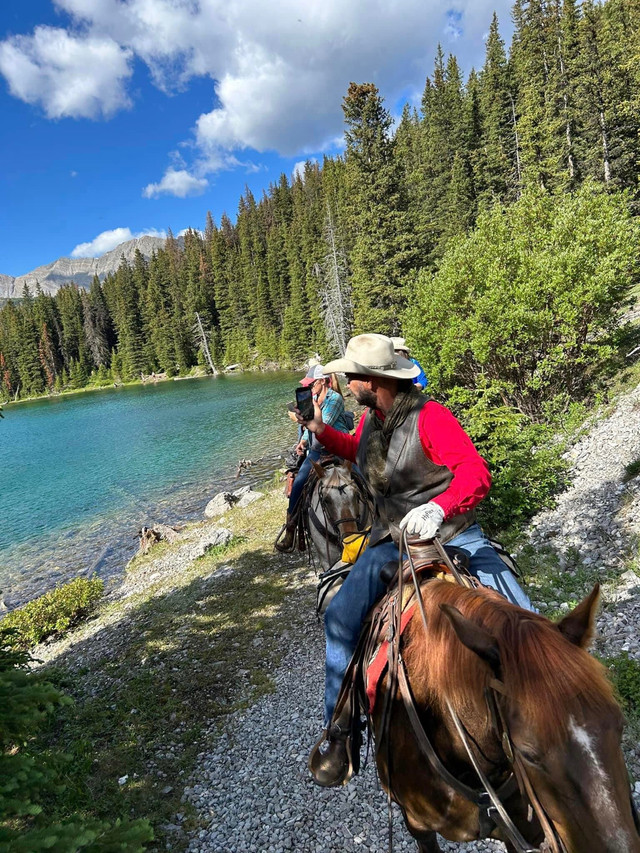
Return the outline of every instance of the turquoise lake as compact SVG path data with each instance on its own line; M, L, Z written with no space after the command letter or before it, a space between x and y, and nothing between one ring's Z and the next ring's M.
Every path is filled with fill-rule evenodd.
M287 416L286 403L293 399L298 376L288 373L247 373L104 390L7 406L0 424L0 468L4 473L0 496L0 589L10 608L64 581L96 570L106 581L117 576L137 548L137 532L141 526L200 518L207 501L220 490L263 481L282 463L281 456L295 440L295 428ZM259 461L236 481L237 464L241 457Z

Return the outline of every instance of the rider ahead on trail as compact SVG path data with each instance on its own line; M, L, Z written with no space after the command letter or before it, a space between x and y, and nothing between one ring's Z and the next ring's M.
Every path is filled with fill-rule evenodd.
M286 521L283 530L275 542L275 548L282 553L293 550L297 523L296 510L312 468L312 462L320 462L327 452L321 443L312 434L311 441L303 434L297 446L298 453L302 454L308 445L308 455L296 475L290 495ZM311 387L315 403L320 407L323 421L328 425L332 425L335 431L349 432L353 422L347 416L343 398L340 392L331 389L331 378L320 364L311 367L300 383L304 387Z
M349 340L344 357L326 364L324 372L345 372L350 390L359 403L369 407L359 424L355 435L342 434L323 421L321 408L316 403L314 419L304 424L320 443L332 453L357 463L375 499L376 512L368 547L356 562L325 614L326 652L325 731L312 752L314 781L323 786L341 785L345 779L346 757L346 735L338 720L331 720L343 677L356 646L365 615L386 590L379 571L387 562L399 560L399 545L403 528L409 536L427 540L439 535L442 542L457 546L468 553L471 573L518 605L531 609L529 600L476 522L475 507L488 493L491 482L488 466L451 412L415 389L412 381L419 369L410 361L395 353L392 339L378 334L361 334Z

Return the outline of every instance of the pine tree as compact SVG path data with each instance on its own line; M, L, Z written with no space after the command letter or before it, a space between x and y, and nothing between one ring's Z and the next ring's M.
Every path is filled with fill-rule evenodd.
M557 105L550 97L550 76L552 71L554 47L553 34L543 0L516 0L513 10L515 28L510 59L510 65L517 89L517 123L522 180L526 184L533 184L545 189L552 189L555 181L559 176L559 134L561 130L561 119L556 110Z
M392 333L398 329L399 313L405 302L404 278L415 257L408 229L407 201L403 191L401 176L394 154L394 145L390 134L392 119L382 102L376 87L370 83L359 85L352 83L343 102L346 127L346 175L349 198L349 227L354 236L351 260L355 331Z
M326 336L333 355L344 355L348 339L351 335L353 320L353 305L347 258L336 217L327 198L324 233L325 255L322 262L317 268L317 273L320 283L320 296Z
M479 108L481 119L481 147L476 163L476 182L479 186L481 199L486 202L512 200L517 198L519 182L517 139L513 111L515 103L513 83L511 79L504 44L499 34L498 19L494 11L486 44L485 62L479 78Z
M48 329L46 323L42 323L40 339L38 347L39 359L44 375L47 389L50 392L54 390L58 372L56 361Z
M97 366L108 366L110 351L115 342L111 320L98 278L94 276L89 292L82 292L83 318L83 330L87 346L90 352L93 363Z

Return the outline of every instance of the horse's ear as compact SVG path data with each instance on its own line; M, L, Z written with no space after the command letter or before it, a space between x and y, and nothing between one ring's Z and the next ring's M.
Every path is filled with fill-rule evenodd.
M310 461L313 468L318 478L321 479L325 477L326 473L326 469L321 465L312 459Z
M582 648L588 647L594 635L595 627L595 621L599 603L600 593L600 585L596 583L591 593L566 616L557 623L558 629L570 642Z
M344 465L348 472L351 472L352 468L352 462L349 460L345 460L344 463Z
M485 629L463 616L458 609L448 604L441 604L440 608L451 623L460 641L490 666L496 678L502 679L500 656L495 638Z

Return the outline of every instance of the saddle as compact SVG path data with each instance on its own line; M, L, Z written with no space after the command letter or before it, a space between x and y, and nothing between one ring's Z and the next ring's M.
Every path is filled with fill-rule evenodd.
M408 558L404 560L401 567L394 563L383 567L381 577L389 583L388 590L367 616L362 628L358 645L346 671L338 697L332 723L347 733L347 753L349 765L345 772L344 785L359 771L363 724L361 720L362 715L369 717L374 709L380 682L389 665L393 646L391 641L398 631L402 635L414 614L416 607L423 607L416 593L423 583L438 579L472 588L480 587L480 582L468 572L468 555L460 549L450 546L443 546L435 539L433 542L407 543ZM392 577L386 578L383 573L392 574L392 566L395 570Z

